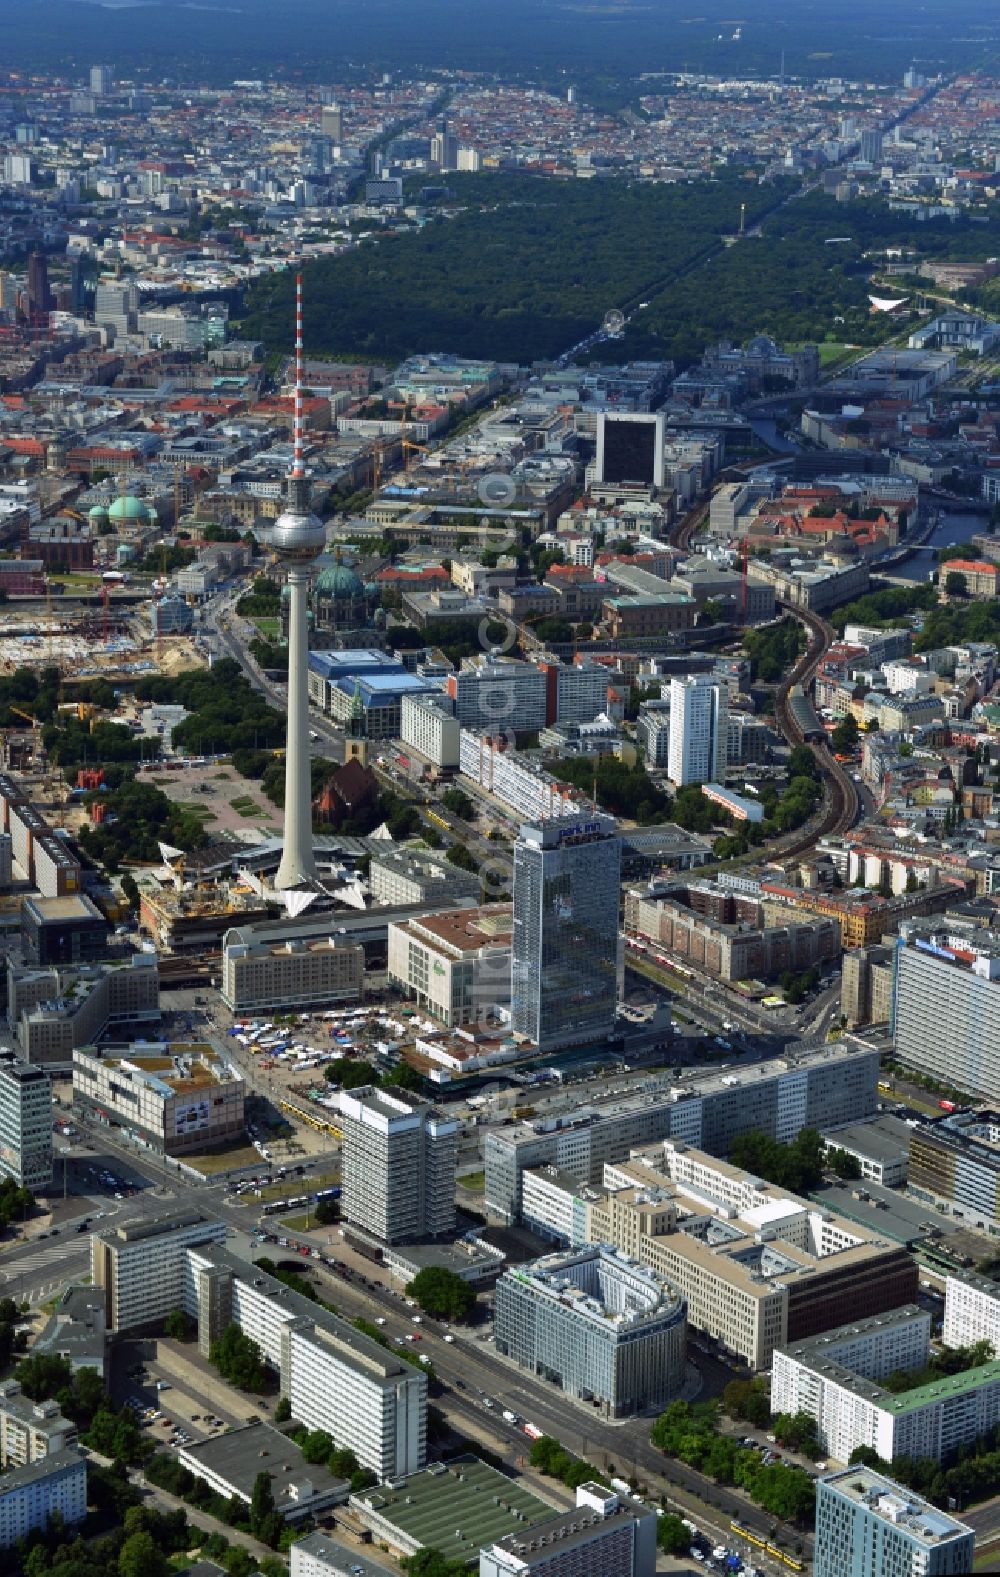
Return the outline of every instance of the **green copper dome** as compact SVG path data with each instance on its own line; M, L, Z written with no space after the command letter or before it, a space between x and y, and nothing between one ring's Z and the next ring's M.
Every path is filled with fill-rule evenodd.
M108 520L108 508L106 503L100 502L95 504L88 510L88 519L92 521L102 522Z
M339 563L320 571L315 583L315 590L317 594L338 598L362 597L364 593L363 584L355 571L346 565Z
M156 514L154 510L135 495L122 495L115 499L108 511L108 517L111 521L120 522L144 522L155 520Z

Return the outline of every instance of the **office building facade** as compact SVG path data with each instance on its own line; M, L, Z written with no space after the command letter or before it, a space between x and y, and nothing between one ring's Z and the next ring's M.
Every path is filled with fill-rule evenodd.
M723 682L708 674L673 677L670 684L670 734L668 754L668 776L678 787L693 783L724 782L727 762L728 720L728 688Z
M917 1295L917 1269L903 1248L689 1146L669 1140L626 1161L604 1164L603 1183L581 1182L551 1166L524 1174L522 1219L534 1232L571 1245L611 1243L670 1282L686 1300L689 1325L717 1344L722 1353L758 1371L770 1369L775 1348L796 1337L805 1340L849 1315L857 1319L883 1314Z
M662 1408L678 1395L684 1383L686 1348L686 1313L684 1300L666 1279L627 1258L610 1245L599 1245L550 1255L502 1275L496 1285L494 1336L497 1352L577 1399L595 1403L607 1417L630 1417L649 1408Z
M1000 1113L992 1110L970 1113L957 1113L911 1130L908 1179L910 1194L943 1207L970 1227L992 1233L1000 1231Z
M0 1053L0 1175L12 1178L18 1185L34 1191L45 1191L51 1186L53 1162L51 1079L44 1071L21 1062L11 1053Z
M509 1007L511 970L511 908L506 904L473 909L450 911L389 924L388 933L388 978L400 987L423 1009L448 1027L490 1020L495 1024Z
M538 666L517 659L482 656L465 659L461 670L447 677L445 690L455 703L455 712L461 727L479 733L491 734L538 730L546 725L546 676Z
M465 899L478 900L481 884L478 873L465 871L425 851L404 847L389 849L372 857L369 872L369 883L373 905L380 907L401 907L416 905L443 908L455 905Z
M653 1577L657 1565L656 1516L647 1506L612 1492L602 1484L591 1482L577 1487L575 1508L533 1525L524 1533L512 1534L480 1550L478 1577Z
M280 1010L299 1010L361 999L364 986L364 949L360 944L348 942L338 936L270 942L254 939L237 927L225 933L222 949L221 997L232 1013Z
M816 1523L813 1577L948 1577L972 1571L975 1540L973 1530L883 1475L860 1465L821 1477L817 1482Z
M339 1104L342 1135L342 1181L341 1212L345 1225L385 1245L447 1236L455 1229L455 1182L458 1124L423 1101L368 1087L341 1092Z
M73 1100L98 1123L119 1128L142 1145L161 1155L178 1155L241 1139L245 1130L245 1083L208 1044L160 1043L152 1056L146 1045L130 1046L122 1056L120 1049L84 1048L73 1052Z
M21 907L21 929L22 955L26 963L41 966L65 966L88 962L102 957L108 951L109 923L89 898L81 893L60 898L25 897Z
M156 954L135 954L127 963L95 964L70 969L21 969L8 960L8 1019L26 1061L36 1066L71 1067L73 1048L99 1041L109 1027L120 1024L156 1023L160 1018L159 977Z
M662 488L665 483L665 418L663 413L626 413L599 412L597 418L595 470L597 482L613 486L618 485L628 488Z
M512 1028L515 1035L544 1049L602 1040L614 1030L618 1000L619 906L621 843L611 817L560 817L522 826L514 850L512 969Z

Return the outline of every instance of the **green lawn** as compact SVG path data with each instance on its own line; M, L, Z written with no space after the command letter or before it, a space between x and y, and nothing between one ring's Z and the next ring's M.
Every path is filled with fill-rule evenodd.
M214 1151L198 1156L187 1155L183 1157L185 1164L208 1176L215 1175L228 1169L255 1165L259 1163L261 1158L253 1146L248 1143L234 1145L221 1150Z
M459 1185L471 1192L483 1193L485 1185L485 1171L481 1170L466 1174L458 1178Z
M281 622L279 617L259 616L250 620L265 639L272 641L279 639L281 634Z
M261 1202L299 1197L307 1191L311 1193L329 1187L338 1185L341 1181L341 1175L339 1169L320 1176L306 1176L308 1178L288 1177L261 1190Z
M264 814L261 805L247 794L243 794L234 798L230 802L231 807L239 816L250 817Z

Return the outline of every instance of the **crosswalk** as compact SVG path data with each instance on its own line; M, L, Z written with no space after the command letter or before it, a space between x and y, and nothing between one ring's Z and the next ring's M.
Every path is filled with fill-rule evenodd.
M0 1281L20 1280L34 1273L55 1267L59 1264L75 1263L89 1258L89 1239L77 1243L65 1242L46 1245L29 1254L21 1255L0 1256Z

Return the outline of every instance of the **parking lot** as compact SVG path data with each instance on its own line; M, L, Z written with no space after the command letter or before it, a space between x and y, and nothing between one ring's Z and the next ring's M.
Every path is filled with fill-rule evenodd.
M110 1390L117 1403L132 1407L144 1429L159 1448L177 1447L211 1438L227 1430L268 1416L271 1405L269 1398L245 1395L227 1386L197 1350L196 1345L162 1338L136 1338L121 1342L114 1351Z

